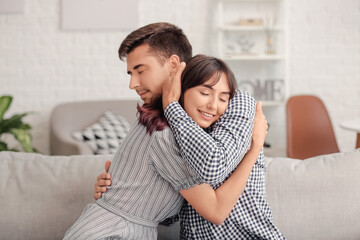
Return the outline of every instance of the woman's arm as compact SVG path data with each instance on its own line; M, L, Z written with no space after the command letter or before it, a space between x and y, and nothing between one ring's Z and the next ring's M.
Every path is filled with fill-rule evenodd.
M256 103L255 99L245 92L238 90L233 98L230 100L228 108L218 121L215 124L210 134L205 131L195 122L187 114L177 101L179 100L181 89L181 74L185 65L181 63L177 72L164 82L163 89L163 103L164 113L173 132L173 134L181 150L181 154L184 160L197 172L204 182L214 185L222 183L236 167L250 148L254 117L256 109Z
M267 132L267 122L261 108L261 103L258 103L256 107L256 113L251 147L250 149L238 166L232 174L220 187L215 190L208 184L203 184L187 189L180 190L180 193L200 215L210 222L218 225L222 224L230 213L245 188L248 178L262 148Z
M251 138L256 105L256 101L248 94L239 90L231 101L226 111L214 125L210 135L188 116L178 102L173 102L165 109L165 115L181 150L181 154L184 160L191 165L196 172L200 175L205 182L213 185L222 183L236 167L249 149L251 144Z

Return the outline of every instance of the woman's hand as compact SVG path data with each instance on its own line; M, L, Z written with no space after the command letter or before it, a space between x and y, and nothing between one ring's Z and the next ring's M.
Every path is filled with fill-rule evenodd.
M252 138L252 146L257 148L260 149L263 147L267 133L268 128L268 124L265 116L263 113L262 108L262 104L261 102L257 102L256 108L256 112L254 120L254 126Z
M175 101L179 101L179 100L181 93L181 75L185 68L186 64L185 62L181 62L180 64L170 76L169 79L165 80L164 85L163 83L162 95L163 109L165 110L168 105L172 102Z

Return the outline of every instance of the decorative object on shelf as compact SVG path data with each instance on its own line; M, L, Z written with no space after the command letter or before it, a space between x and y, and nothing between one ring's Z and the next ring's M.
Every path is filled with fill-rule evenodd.
M265 54L271 55L276 54L276 52L274 44L274 22L275 22L273 17L266 16L268 17L264 17L263 22L265 31L266 39L266 43Z
M248 35L243 34L233 39L229 40L227 47L228 56L243 55L254 55L254 53L251 53L251 49L255 46L255 43L253 39Z
M260 18L240 18L235 24L235 25L244 26L262 26L263 24L263 20Z
M239 89L243 90L248 92L256 98L256 99L266 101L279 101L284 100L284 81L281 79L267 79L262 81L258 79L254 81L252 80L248 80L240 81L239 84Z
M255 44L255 42L247 35L241 35L237 41L237 42L240 47L242 55L243 54L250 54L251 47L252 48Z
M4 116L5 112L7 111L11 104L13 99L11 96L0 96L0 151L20 151L17 149L9 149L7 143L1 139L2 136L5 136L2 134L10 134L14 136L16 140L20 143L23 151L28 152L38 152L32 145L32 138L30 133L31 125L27 124L22 121L23 118L28 115L28 113L16 114L9 118L5 119Z

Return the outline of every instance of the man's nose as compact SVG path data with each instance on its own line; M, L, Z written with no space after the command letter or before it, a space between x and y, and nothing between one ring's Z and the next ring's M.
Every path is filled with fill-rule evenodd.
M139 85L139 80L137 76L133 75L131 75L129 86L129 88L133 90L137 88Z

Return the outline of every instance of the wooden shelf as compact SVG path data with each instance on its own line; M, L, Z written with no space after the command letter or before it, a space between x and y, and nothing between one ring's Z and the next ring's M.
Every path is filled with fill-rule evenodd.
M236 25L232 25L228 24L230 25L223 25L219 27L219 30L222 31L266 31L266 28L263 26L246 26ZM275 31L284 31L284 27L280 26L275 26L273 27L272 27L268 30Z
M284 56L280 55L244 55L238 54L240 55L225 55L223 59L226 61L271 61L284 60L285 58Z
M287 0L218 0L218 12L217 25L215 30L217 37L217 56L230 64L240 86L245 87L255 98L270 99L276 99L273 101L268 101L262 100L264 106L284 106L288 93L288 78L287 39L288 35L287 22ZM281 87L281 94L274 89L280 87L269 84L265 86L266 80L275 78L281 80L283 83ZM258 88L262 91L267 87L269 92L263 93L267 96L260 94ZM275 54L266 54L269 48L273 50ZM270 48L267 44L273 44ZM241 83L245 84L250 83L242 86ZM258 80L260 82L255 84Z
M279 2L283 0L281 0L218 0L221 2Z

